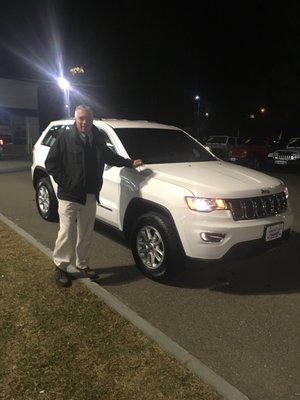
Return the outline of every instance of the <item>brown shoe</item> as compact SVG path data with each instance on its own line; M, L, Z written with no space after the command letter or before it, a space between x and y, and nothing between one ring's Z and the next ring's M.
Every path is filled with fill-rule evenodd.
M55 270L55 279L58 286L63 287L68 287L72 285L72 281L70 276L67 272L60 269L61 268L56 267Z
M84 268L78 268L78 269L84 277L92 279L96 279L98 278L98 274L93 270L88 267Z

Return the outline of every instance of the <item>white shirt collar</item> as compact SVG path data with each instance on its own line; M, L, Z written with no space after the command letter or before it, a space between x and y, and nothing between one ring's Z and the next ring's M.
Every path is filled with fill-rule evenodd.
M91 131L89 134L84 134L80 132L79 133L81 139L85 144L86 139L84 138L88 137L90 145L91 143L92 145L93 136Z

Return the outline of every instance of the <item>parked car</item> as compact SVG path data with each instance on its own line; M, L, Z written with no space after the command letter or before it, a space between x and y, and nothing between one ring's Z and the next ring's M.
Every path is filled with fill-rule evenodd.
M289 166L300 165L300 137L293 137L291 138L290 138L286 146L286 148L281 148L273 152L268 154L268 158L272 160L274 165L287 166Z
M238 164L251 168L259 170L268 167L268 154L276 149L279 145L277 141L268 137L251 137L245 139L243 144L239 145L238 147L232 148L229 152L229 161Z
M228 153L232 148L240 145L244 142L244 138L239 136L217 135L212 135L207 138L207 140L205 144L214 154L222 159L227 160L228 160Z
M12 139L10 135L6 135L2 134L4 135L0 135L0 157L5 153L8 147L12 145Z
M103 120L95 119L94 123L103 134L109 147L120 155L134 159L141 158L145 164L135 169L106 166L103 177L104 182L100 195L96 218L122 233L130 245L134 259L138 267L146 276L156 280L162 279L180 271L188 258L199 260L219 260L233 255L241 257L247 249L254 253L258 245L265 249L277 245L288 236L293 223L294 215L289 205L288 190L282 181L271 176L218 159L189 134L177 127L144 121L112 120ZM37 208L42 218L49 220L57 220L57 186L52 177L47 174L44 163L49 150L59 135L69 130L75 120L69 119L51 122L34 145L31 171L33 186L35 190Z

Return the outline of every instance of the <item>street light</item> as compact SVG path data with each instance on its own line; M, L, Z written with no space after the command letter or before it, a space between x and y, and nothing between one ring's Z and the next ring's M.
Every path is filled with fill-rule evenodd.
M265 134L266 128L265 124L266 126L265 116L266 112L266 108L262 107L260 108L261 118L261 130L263 137Z
M66 116L69 117L70 117L70 82L63 77L59 77L61 78L58 78L57 82L60 88L63 90L64 94L64 107L66 111Z
M195 99L197 102L197 115L199 119L200 113L200 97L201 96L197 95L196 94Z
M197 137L199 138L200 134L200 97L201 96L198 95L194 96L194 99L197 103L197 112L195 114L195 132Z

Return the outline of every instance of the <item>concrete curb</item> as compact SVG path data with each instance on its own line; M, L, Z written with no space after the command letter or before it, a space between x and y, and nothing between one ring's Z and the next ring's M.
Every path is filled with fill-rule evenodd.
M147 336L156 342L187 368L224 397L224 400L249 400L249 398L217 374L158 329L142 318L114 296L98 284L86 278L81 278L80 281L93 293L100 298L110 307L135 326ZM51 259L52 257L52 250L43 245L37 240L2 214L0 212L0 220L10 227L27 241L38 249ZM74 273L78 271L74 266L70 266L69 270Z

